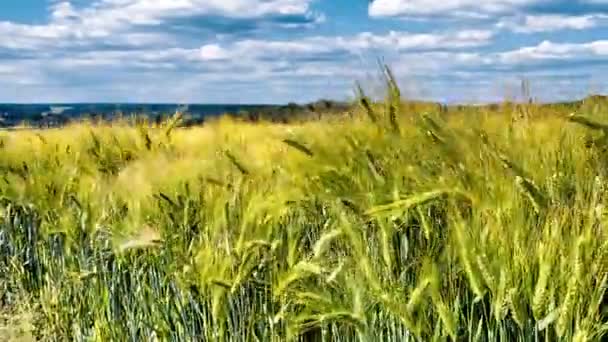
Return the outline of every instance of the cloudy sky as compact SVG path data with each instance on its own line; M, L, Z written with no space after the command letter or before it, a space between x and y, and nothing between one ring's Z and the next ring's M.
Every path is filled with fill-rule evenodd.
M375 91L379 59L391 66L407 96L451 102L472 102L491 101L517 95L521 78L530 80L533 95L544 101L581 97L591 93L608 93L608 0L201 0L1 0L0 5L0 102L153 102L208 103L270 103L303 102L324 98L345 99L351 96L355 80L364 82L371 91Z

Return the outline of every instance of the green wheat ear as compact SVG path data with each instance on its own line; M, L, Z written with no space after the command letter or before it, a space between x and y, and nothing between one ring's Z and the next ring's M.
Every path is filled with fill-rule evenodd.
M167 125L165 129L165 135L169 140L171 137L171 135L174 130L182 121L184 116L182 112L176 112L171 118L168 122Z
M301 152L310 157L314 157L314 154L309 148L298 142L294 140L290 139L284 139L283 142L284 143L289 146Z
M470 202L470 200L467 195L461 192L452 190L436 190L414 195L402 200L399 200L388 204L376 206L368 210L365 214L369 216L384 216L398 213L402 213L410 209L436 200L443 199L451 196L457 199L462 199Z
M608 132L608 125L601 123L595 121L583 116L573 113L568 116L568 120L571 122L576 123L591 129L600 130L606 132Z
M145 149L151 152L153 143L151 138L149 134L149 130L144 126L139 124L138 128L138 132L141 138L144 142Z
M229 160L237 169L241 174L246 176L250 174L250 172L234 155L229 151L225 151L226 156Z
M547 287L552 266L542 253L539 257L538 275L536 285L535 283L534 295L532 301L532 311L537 321L540 321L544 316L546 310L547 296Z
M548 201L544 194L540 190L536 185L529 180L524 178L520 176L516 176L515 182L519 190L523 194L528 198L534 209L537 214L540 214L543 210L547 208Z
M372 107L371 101L370 100L365 94L363 90L363 89L359 83L357 83L356 88L360 106L361 106L367 115L370 120L374 123L378 123L378 118L375 112Z
M386 81L386 85L388 89L388 97L386 101L388 115L391 127L394 132L399 133L400 129L397 117L401 103L401 93L396 80L392 72L388 66L384 64L383 70L385 75Z

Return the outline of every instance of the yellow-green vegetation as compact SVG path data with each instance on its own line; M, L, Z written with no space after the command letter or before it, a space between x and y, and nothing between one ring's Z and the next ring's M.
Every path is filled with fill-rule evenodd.
M608 330L608 206L608 154L606 104L586 103L574 117L565 108L504 104L493 110L471 107L445 113L434 107L400 104L398 89L391 89L387 103L372 103L363 96L356 111L347 116L290 124L244 123L225 118L196 128L176 128L178 117L161 125L76 125L52 130L8 132L0 134L0 314L0 334L17 334L16 326L37 340L122 341L276 341L293 340L344 341L540 341L600 341Z

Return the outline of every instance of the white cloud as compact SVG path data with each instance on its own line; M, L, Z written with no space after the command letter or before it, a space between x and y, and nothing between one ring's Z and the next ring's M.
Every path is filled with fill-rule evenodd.
M465 30L452 33L424 33L414 34L403 32L398 32L392 31L383 36L366 33L359 34L355 39L345 43L339 40L338 45L352 46L360 48L365 48L406 49L422 49L445 48L455 48L472 47L484 45L490 42L493 36L493 32L484 30Z
M45 89L44 96L50 96L62 88L73 97L81 93L72 89L75 84L86 85L87 90L107 83L106 88L114 89L110 95L95 89L96 95L122 99L116 92L119 83L139 89L144 83L149 91L145 94L151 98L161 98L169 95L160 88L185 89L180 84L185 82L191 85L189 89L195 89L194 80L223 89L247 82L254 82L264 89L275 86L285 92L287 88L278 84L299 84L298 89L306 88L307 100L322 95L321 90L311 86L331 82L343 92L348 90L354 80L376 72L375 56L383 55L394 61L397 57L416 72L434 72L458 63L469 63L473 61L473 56L436 51L479 46L489 43L492 37L491 32L470 30L463 31L417 34L393 31L383 34L362 33L349 36L320 36L304 37L297 40L272 40L250 39L227 42L211 41L198 47L182 47L162 48L147 46L138 49L72 50L60 55L32 54L33 58L26 63L17 58L6 63L2 70L11 70L12 79L22 79ZM192 100L201 94L188 92L181 95ZM21 65L16 71L11 65ZM29 89L30 96L37 96ZM282 93L273 96L288 96ZM73 99L62 97L56 100Z
M225 50L217 44L209 44L201 47L199 51L200 53L200 58L203 60L223 60L229 57L229 52Z
M455 16L481 16L491 14L510 12L517 8L537 2L541 0L440 0L374 0L369 7L369 14L373 17L396 16L437 15L435 14Z
M205 59L227 58L229 55L233 58L253 58L263 56L291 56L296 58L300 55L309 55L329 53L338 53L342 51L355 54L371 50L396 51L446 49L452 49L481 46L490 43L493 36L492 31L476 30L464 30L455 32L437 33L414 33L391 31L383 35L366 32L351 36L313 36L294 41L245 40L232 43L224 47L214 44L210 44L202 47L201 51Z
M143 31L143 26L158 26L162 30L161 24L169 20L184 19L199 16L219 17L237 19L251 19L278 16L306 16L312 21L323 18L311 12L309 7L311 0L97 0L88 6L77 9L69 0L57 3L51 7L50 23L42 25L31 25L0 21L0 48L17 49L37 49L53 47L80 46L94 43L139 45L146 44L161 44L173 41L166 34ZM290 25L293 26L304 25L308 23Z
M562 30L585 30L604 24L608 16L599 14L590 14L588 15L575 16L557 15L527 15L522 17L505 19L501 20L497 25L498 28L505 28L517 33L525 33L548 32Z
M346 91L350 90L354 80L377 74L375 61L371 56L360 60L353 55L363 45L356 36L342 38L342 45L334 44L339 37L315 37L293 41L245 40L228 44L211 43L198 48L177 48L162 50L112 51L91 51L78 53L58 59L18 60L0 64L0 84L3 88L0 98L9 99L13 96L28 96L22 101L92 101L102 99L109 101L139 101L232 102L308 101L321 97L339 97ZM512 67L542 65L547 61L559 62L563 67L538 73L534 67L523 74L538 80L539 84L552 84L553 80L539 77L549 74L563 79L581 73L580 64L575 63L579 58L605 60L608 55L608 41L596 41L578 44L546 42L533 46L501 52L469 52L458 50L396 50L386 46L390 45L377 39L388 63L407 90L407 96L441 99L457 98L482 101L502 95L501 81L513 79ZM607 70L599 68L595 71L600 75ZM348 55L340 55L338 51L347 51ZM326 45L318 45L324 38ZM581 87L571 90L571 95Z
M58 22L72 19L76 19L78 16L78 12L74 8L70 2L66 1L62 1L51 6L51 17L53 21Z
M383 35L369 33L362 33L351 36L317 36L305 37L298 40L259 40L251 39L222 44L215 42L192 48L175 47L171 48L146 48L131 50L95 50L75 51L67 55L51 56L52 61L41 64L50 64L64 68L109 67L123 67L154 68L155 64L160 68L173 68L178 67L209 70L214 69L228 70L237 66L246 66L252 69L274 69L287 68L291 71L310 70L313 64L318 73L327 74L327 70L320 70L319 63L333 71L332 64L339 67L348 60L358 61L362 57L371 57L379 54L388 56L402 53L413 52L418 55L425 51L448 50L486 45L491 41L492 33L488 31L465 30L455 32L419 34L392 31ZM45 56L40 56L36 59L43 60Z
M558 42L556 37L536 45L500 52L501 42L490 29L502 28L518 34L562 30L584 30L604 24L605 16L601 14L584 14L579 16L530 14L524 9L529 5L548 4L550 0L377 0L369 6L370 15L376 16L421 17L424 21L432 16L489 17L499 22L487 29L458 30L465 21L444 21L450 25L442 31L435 31L430 21L420 34L395 30L380 33L376 31L333 36L299 32L295 35L276 34L267 30L269 22L276 29L296 26L308 29L324 17L312 12L312 0L89 0L85 1L61 1L50 7L48 24L33 25L0 21L0 101L20 96L26 101L144 101L152 99L159 101L264 102L298 100L332 96L347 91L354 80L377 74L377 57L382 57L401 79L422 80L430 93L444 95L452 93L464 97L469 93L484 92L488 84L500 76L518 70L536 73L545 64L560 66L550 70L561 77L580 71L585 61L592 60L597 66L608 57L608 41L602 40L578 44ZM236 35L222 35L238 24L255 28L247 38ZM201 36L191 22L206 23L209 18L209 29ZM215 30L214 24L226 27Z
M117 28L126 25L157 25L168 19L174 18L200 16L218 16L230 18L256 18L275 15L310 15L310 0L98 0L90 6L75 12L81 23L90 26L97 26Z
M551 5L551 0L373 0L368 7L368 12L371 17L407 17L412 18L420 16L426 17L431 16L438 16L480 18L486 18L525 13L527 8L531 6L544 6ZM608 4L608 0L571 0L571 4L572 8L588 5L597 7L599 5Z
M608 40L599 40L591 42L577 44L569 43L554 43L550 41L544 41L535 46L524 47L511 51L505 52L498 54L498 58L502 63L511 64L519 64L529 62L535 62L546 60L563 60L589 58L606 58L608 55Z
M0 22L0 48L19 51L28 50L36 51L42 54L53 51L63 51L67 48L85 48L94 49L104 45L136 47L155 45L165 45L169 42L176 42L168 34L161 32L144 32L132 31L114 32L95 27L88 28L81 26L64 23L53 23L46 25L27 25L8 22Z
M309 11L309 0L98 0L90 6L76 11L70 6L65 6L60 13L68 12L71 18L70 25L76 27L115 32L138 26L151 25L160 25L169 20L202 16L216 16L235 19L254 18L277 15L312 15Z

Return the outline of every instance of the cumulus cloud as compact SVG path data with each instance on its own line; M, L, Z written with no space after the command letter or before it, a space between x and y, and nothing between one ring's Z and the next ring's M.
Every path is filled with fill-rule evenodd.
M441 1L431 0L373 0L369 6L369 15L373 17L393 17L440 16L477 18L488 18L526 12L539 12L543 13L566 12L583 12L590 13L594 11L606 12L606 8L601 4L607 4L606 0L486 0L482 1L472 0L445 0Z
M258 17L272 14L283 15L303 15L309 11L310 0L98 0L86 13L110 13L114 16L121 12L120 18L135 14L141 22L154 22L163 18L175 16L189 16L196 14L218 15L227 17L240 18Z
M323 92L328 83L332 83L342 93L348 91L353 81L366 76L375 65L375 58L385 56L392 61L398 55L409 53L409 65L421 72L435 70L451 60L458 63L468 58L464 55L441 52L489 44L493 36L491 32L478 30L465 30L453 32L415 33L391 31L384 34L364 33L341 36L309 36L295 40L243 39L223 43L212 40L197 47L174 47L168 48L144 47L136 49L76 50L50 56L36 55L27 63L17 58L4 61L3 69L11 73L13 79L21 78L32 80L30 86L45 86L44 96L57 93L57 89L70 89L70 97L82 91L71 92L75 85L90 87L94 84L108 84L107 88L114 88L117 83L130 84L137 88L162 87L169 84L171 89L184 89L183 99L204 101L205 97L199 92L192 92L194 80L225 90L231 86L237 88L249 82L258 82L257 87L278 89L282 92L265 94L265 100L273 96L293 96L292 90L287 90L285 84L298 84L297 89L308 91L295 97L313 101L317 97L327 97ZM37 71L36 78L26 77L29 67ZM136 92L130 91L118 97L135 96ZM218 91L207 90L207 94L219 95ZM9 65L26 66L16 70ZM153 93L161 96L158 91L148 92L148 96ZM238 96L245 96L248 92L242 91ZM166 92L162 90L162 96L167 96ZM40 96L38 92L29 96ZM234 96L235 91L227 91ZM117 98L114 89L112 95Z
M227 43L212 42L191 48L180 47L166 48L147 47L132 50L121 49L73 51L59 55L52 55L50 64L68 67L95 67L116 65L124 67L157 68L185 67L194 68L208 68L212 65L236 65L240 64L280 66L282 61L297 62L305 67L307 63L318 62L339 63L344 60L357 60L362 56L375 56L405 52L418 52L455 49L482 46L490 43L493 36L491 31L469 30L464 31L428 33L423 34L393 31L384 34L362 33L350 36L312 36L294 40L272 40L250 39L238 40ZM35 59L46 59L43 54Z
M376 74L378 57L391 65L411 96L447 98L450 93L458 93L460 98L482 94L499 78L521 72L547 80L550 73L560 76L560 83L573 75L592 75L590 64L597 75L608 73L607 42L594 36L582 43L571 36L550 35L555 31L575 30L581 33L591 32L607 23L604 0L442 0L376 0L369 5L369 13L358 13L365 19L381 17L423 18L407 31L403 31L404 21L381 21L381 26L371 27L333 16L323 22L325 16L315 10L323 0L77 0L53 2L44 25L0 21L0 101L89 101L246 102L278 102L315 100L320 97L341 97L350 90L354 81ZM436 18L454 17L458 20L430 21ZM410 79L419 82L419 87L408 87ZM350 24L342 33L337 25ZM529 46L521 47L521 36Z
M307 37L294 41L247 40L234 42L224 47L214 44L205 45L200 50L201 56L212 57L207 59L215 59L219 56L223 59L228 57L239 58L255 57L260 55L279 56L291 56L295 58L309 55L344 52L354 54L372 50L388 51L450 49L481 46L489 43L494 35L491 31L477 30L465 30L456 32L436 33L414 33L391 31L386 34L375 34L368 32L361 33L353 36L319 36Z
M54 6L53 17L76 19L84 23L94 26L104 26L117 27L123 25L140 25L159 24L170 18L201 16L218 16L230 18L258 18L266 16L307 16L313 14L310 10L310 0L96 0L89 6L79 9L75 9L70 2L63 2Z
M402 16L431 15L442 14L454 16L483 16L488 14L492 14L510 12L516 9L533 3L540 0L486 0L482 1L474 0L446 0L442 1L428 0L374 0L369 7L369 14L374 17L393 16Z
M593 14L577 16L571 16L555 14L549 14L545 15L527 15L514 18L502 19L496 26L499 28L505 28L517 33L528 33L547 32L563 30L584 30L596 27L600 25L604 25L608 20L608 15L598 14Z
M515 64L548 60L565 60L589 58L598 58L605 59L608 55L608 40L599 40L597 41L576 44L572 43L554 43L550 41L544 41L535 46L525 47L499 54L499 58L502 63Z
M61 58L47 59L0 61L1 84L10 80L31 90L26 95L38 99L56 96L61 89L73 97L61 99L85 101L92 95L110 97L115 101L142 101L152 96L159 101L212 102L232 96L231 102L252 102L268 102L278 97L292 100L307 101L322 97L339 97L350 89L354 80L362 79L374 73L374 51L381 53L406 87L412 82L417 85L407 95L425 98L447 99L456 92L460 99L479 96L479 100L492 98L499 95L502 88L490 88L490 84L499 85L502 77L513 78L513 71L526 71L527 76L546 81L549 74L566 79L585 71L579 62L596 61L599 74L608 68L608 41L600 40L576 44L545 41L539 44L505 51L487 52L461 50L458 45L483 44L483 40L470 42L468 38L481 36L477 34L449 33L437 33L438 38L425 40L425 47L410 48L412 42L421 41L417 34L392 32L384 35L366 33L350 36L315 36L293 41L281 40L240 40L225 44L209 43L196 48L90 51L80 52ZM440 48L442 41L460 36L461 41L452 43L455 47L451 49Z
M312 23L323 18L310 10L310 0L98 0L87 6L79 9L67 0L52 5L49 23L42 25L17 24L0 20L0 48L15 49L40 49L55 46L62 48L69 46L84 46L92 44L126 45L163 44L171 42L162 26L170 22L174 24L181 19L219 17L237 22L241 20L256 19L260 22L281 18L282 28L288 24L295 27ZM237 24L229 26L231 32L239 28Z

